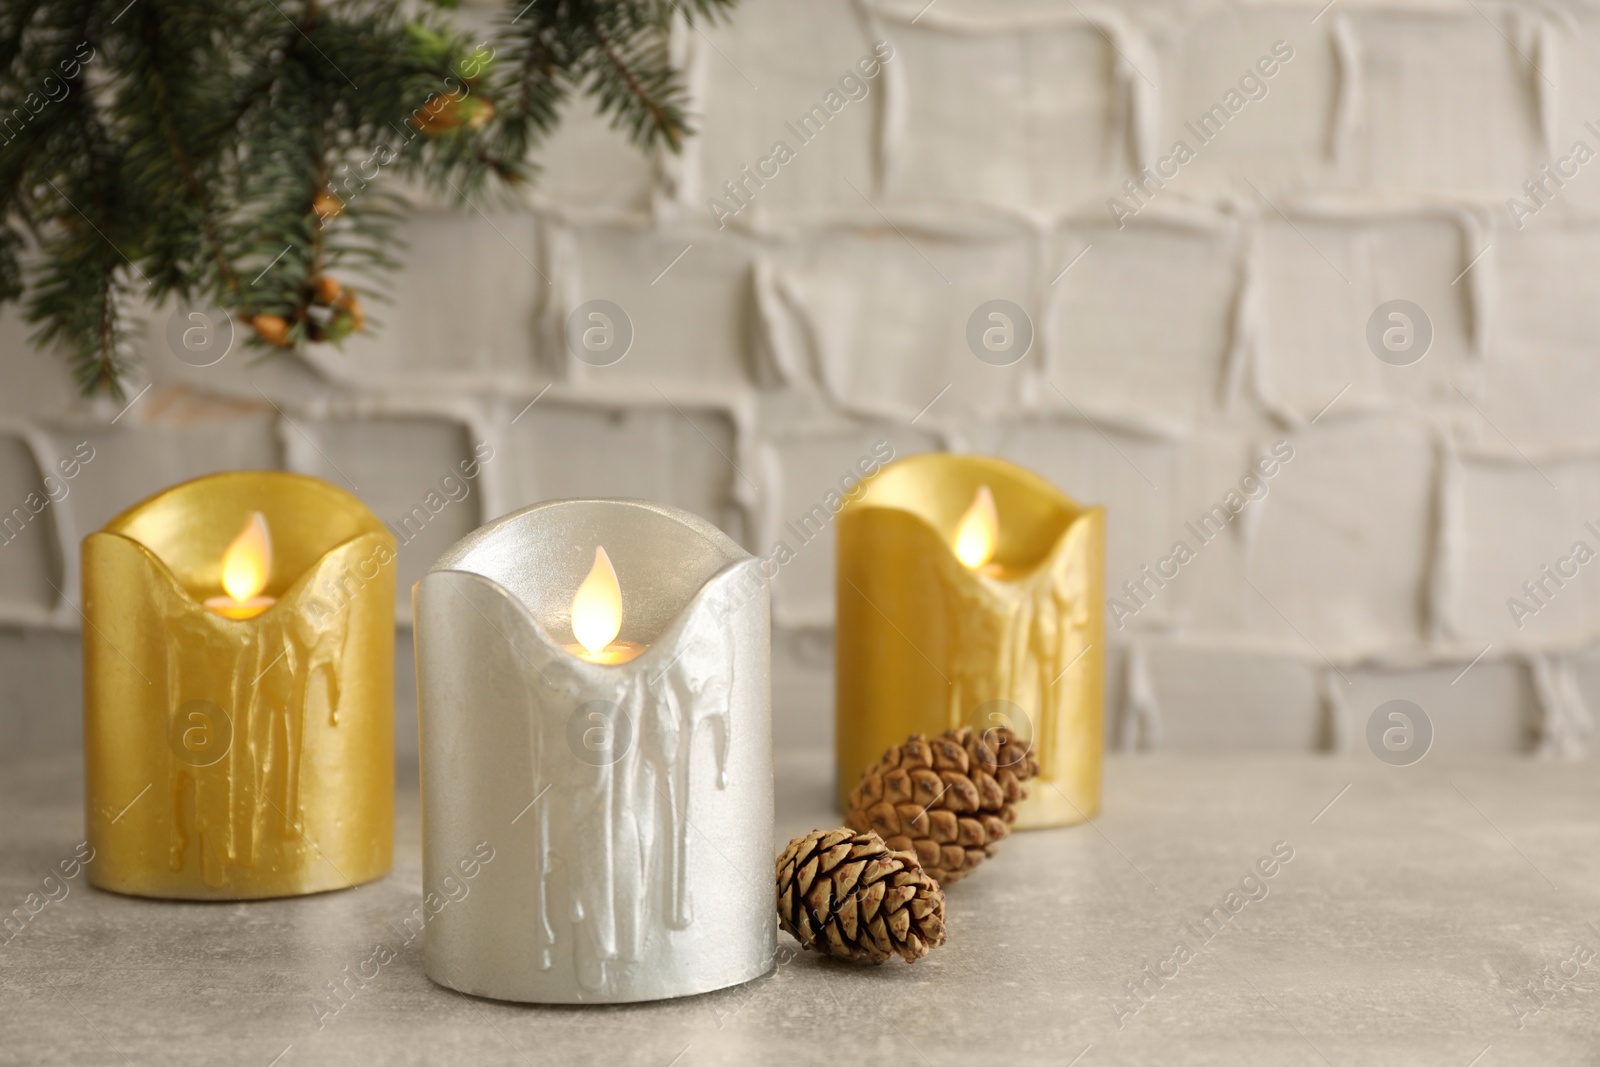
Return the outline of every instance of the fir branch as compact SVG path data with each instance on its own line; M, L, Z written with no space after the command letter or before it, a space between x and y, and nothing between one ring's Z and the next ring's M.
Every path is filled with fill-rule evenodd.
M685 90L667 48L674 25L716 20L731 10L730 0L508 0L489 41L470 39L443 13L452 0L422 6L397 0L137 0L11 0L0 3L0 304L23 299L38 343L62 350L81 388L120 396L130 370L127 308L133 301L204 295L253 325L255 342L282 349L340 340L366 323L348 273L377 283L396 267L398 198L379 184L391 172L463 198L527 183L538 173L533 156L573 95L586 95L640 148L678 150L689 130Z
M204 243L222 280L231 292L239 289L237 276L225 254L220 221L210 191L214 183L203 181L190 146L185 143L174 108L175 59L163 45L162 21L171 6L145 0L139 12L139 41L150 53L143 85L152 105L152 115L170 159L170 167L195 203L194 216L198 223ZM187 296L191 287L186 277L179 275L173 287L182 295Z
M634 134L636 139L648 141L652 135L659 135L676 151L680 146L681 125L667 102L660 100L642 84L635 68L623 59L605 31L596 21L591 20L588 27L610 67L610 75L598 75L595 83L601 86L607 100L619 100L622 95L605 83L612 74L637 103L640 110L651 121L647 123L634 120ZM620 103L613 104L620 117L625 110Z

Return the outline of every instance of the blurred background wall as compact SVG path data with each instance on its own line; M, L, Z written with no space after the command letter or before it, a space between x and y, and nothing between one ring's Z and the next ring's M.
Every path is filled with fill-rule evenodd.
M702 130L678 157L644 158L588 113L575 113L542 153L543 180L525 201L455 209L417 196L404 229L411 248L376 337L355 339L343 355L262 359L240 344L209 367L177 339L192 323L151 308L133 403L78 402L60 362L33 349L14 309L0 321L0 506L19 504L64 457L90 455L54 502L0 544L0 746L14 753L71 748L79 734L77 541L117 512L168 484L220 468L292 468L351 488L400 533L400 746L415 751L408 587L443 548L484 520L545 497L645 496L701 512L759 554L783 539L795 553L774 581L777 738L783 748L831 743L833 531L798 522L873 448L977 450L1012 459L1109 512L1108 738L1121 748L1339 748L1356 743L1373 707L1402 696L1429 710L1440 747L1583 751L1599 680L1600 568L1574 546L1600 549L1600 359L1595 358L1600 246L1600 13L1587 7L1438 2L1296 4L744 0L730 25L679 34ZM459 477L461 460L493 450L474 480Z

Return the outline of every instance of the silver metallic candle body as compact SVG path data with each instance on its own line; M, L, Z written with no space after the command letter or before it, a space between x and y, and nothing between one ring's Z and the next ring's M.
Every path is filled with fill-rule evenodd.
M413 590L423 796L427 974L442 985L477 995L538 1003L629 1002L697 994L748 981L771 969L775 951L769 611L767 585L757 561L709 523L684 511L636 501L584 500L547 502L513 513L470 534L439 559ZM599 547L607 549L623 593L622 639L650 646L627 664L591 663L562 648L572 639L572 599Z

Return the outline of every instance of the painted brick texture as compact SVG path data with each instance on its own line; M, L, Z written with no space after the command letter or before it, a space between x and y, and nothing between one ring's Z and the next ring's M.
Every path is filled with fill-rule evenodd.
M475 449L494 450L466 495L427 519L401 549L402 590L454 539L484 520L542 498L585 495L648 496L702 513L756 553L785 538L797 552L774 581L777 736L784 747L826 745L831 728L832 530L799 543L790 529L879 440L905 455L936 448L994 453L1030 467L1108 514L1108 736L1127 748L1355 748L1375 706L1398 697L1428 709L1442 747L1584 752L1600 687L1600 567L1573 560L1578 541L1600 553L1600 388L1594 272L1600 245L1600 166L1571 161L1578 143L1600 153L1600 37L1593 16L1458 2L1068 5L1028 0L744 0L731 24L678 34L700 131L680 157L643 158L581 108L543 151L544 181L523 203L458 209L419 199L403 230L410 249L377 333L337 351L258 362L238 348L213 367L186 364L167 343L168 308L150 308L133 404L77 401L60 366L34 350L15 311L0 317L0 508L57 497L0 534L0 671L12 692L0 734L20 750L73 743L78 539L162 485L217 469L282 466L348 486L397 527ZM977 359L966 335L977 306L999 298L1025 309L1034 337L1026 356L1005 367ZM1292 452L1178 572L1159 585L1144 577L1274 449ZM1424 309L1432 343L1420 362L1391 366L1368 343L1375 309L1400 298ZM624 357L574 344L593 325L629 339ZM622 320L590 318L593 300L620 307ZM409 643L409 598L400 596L400 640ZM60 464L91 453L67 481Z

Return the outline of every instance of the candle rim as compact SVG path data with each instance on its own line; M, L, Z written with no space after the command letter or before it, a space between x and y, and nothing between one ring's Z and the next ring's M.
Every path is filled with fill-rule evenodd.
M94 545L113 543L130 545L151 567L153 572L169 586L173 593L196 610L212 618L232 623L255 623L281 612L285 603L299 603L319 572L334 558L365 542L380 544L387 540L392 546L393 538L386 531L364 533L340 543L322 554L277 595L263 590L258 596L271 598L275 601L259 614L248 619L231 619L208 608L205 601L214 597L232 600L219 584L214 592L196 592L184 583L162 558L142 542L126 534L99 530L86 536L83 543L86 553Z
M542 642L555 654L598 670L651 662L659 649L675 641L695 613L732 576L754 569L751 580L760 586L758 595L764 606L768 601L766 576L760 571L760 561L707 519L682 509L638 498L569 498L539 502L504 515L467 534L437 558L419 582L419 591L437 574L466 575L487 583L512 602ZM625 616L624 629L616 638L650 646L628 664L595 664L564 651L566 641L540 619L533 605L499 579L473 567L475 554L494 546L500 539L513 538L537 521L540 512L597 506L620 511L638 509L674 522L711 549L719 564L667 615L653 635L629 629ZM598 538L615 560L615 539L607 535ZM593 544L581 546L586 564L591 557ZM628 583L624 581L624 597L628 595ZM637 623L638 613L631 616Z
M205 597L226 594L220 583L222 554L251 512L261 512L273 536L275 575L260 592L282 601L296 599L303 593L302 586L335 556L364 538L376 536L389 542L391 553L395 550L394 536L359 499L342 489L314 476L279 470L236 470L210 473L168 486L129 507L83 538L83 550L100 538L118 538L138 546L183 597L202 611ZM219 496L227 510L239 505L239 523L227 523L216 556L218 581L212 583L190 582L180 575L193 576L182 555L169 562L164 553L173 553L175 543L196 524L188 517L205 506L202 502L208 492ZM321 520L314 525L345 535L336 540L304 536L304 513ZM285 496L293 499L300 514L286 518ZM295 568L292 576L285 574L288 567Z
M174 499L200 490L203 486L233 481L258 480L297 483L304 490L326 496L330 502L360 519L365 519L372 530L383 531L383 525L360 500L350 493L320 478L291 471L273 470L232 470L206 474L167 486L125 509L106 522L99 532L120 533L138 542L128 531L145 514L167 505Z
M532 609L514 592L488 576L475 571L446 568L431 568L417 584L418 595L440 582L459 578L487 588L507 602L513 614L526 624L547 650L549 660L558 660L580 665L579 669L606 671L622 669L643 669L664 658L671 659L666 652L677 647L701 607L720 586L733 582L738 572L754 569L759 574L760 560L752 557L729 564L713 574L651 640L637 641L619 636L613 643L621 641L645 646L642 652L624 664L596 663L576 655L541 622ZM766 604L764 578L761 603ZM503 635L509 640L515 635Z
M1036 472L1001 458L979 454L928 452L893 460L862 481L867 490L843 505L836 518L840 525L867 512L889 512L907 515L942 543L951 561L962 569L993 582L1002 580L982 574L960 562L954 551L954 524L947 530L932 518L928 509L910 506L904 500L882 501L871 500L871 488L887 475L892 479L926 468L934 469L928 476L939 485L953 480L945 471L958 470L960 480L972 482L972 491L965 494L957 515L964 513L980 485L988 485L998 502L1016 486L1044 497L1062 519L1059 529L1048 537L1046 549L1026 561L1002 557L999 544L991 562L1022 576L1038 569L1060 553L1076 528L1104 515L1104 506L1081 503ZM930 497L945 492L942 488L926 494ZM1003 514L1000 523L1002 531L1008 525Z
M532 517L542 512L594 506L624 510L647 511L676 522L709 543L731 561L755 558L721 529L701 516L687 510L641 498L617 497L575 497L544 500L504 514L472 530L439 555L429 570L458 570L457 564L485 543L508 535L510 528L528 523Z

